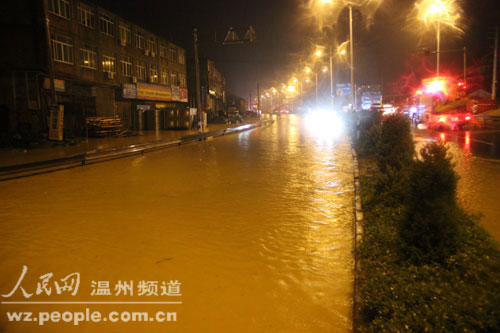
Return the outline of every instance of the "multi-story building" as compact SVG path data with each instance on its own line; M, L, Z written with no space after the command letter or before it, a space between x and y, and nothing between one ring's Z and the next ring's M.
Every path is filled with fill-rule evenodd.
M200 57L199 61L200 71L200 90L201 110L207 113L209 118L213 117L220 111L225 111L226 97L226 79L217 68L213 60L206 58ZM189 97L191 105L195 105L196 95L196 82L195 75L194 60L190 58L190 62L188 70L189 74Z
M0 86L4 94L0 95L0 122L7 122L10 134L18 131L20 126L31 128L33 135L46 131L50 105L64 104L64 118L65 134L77 136L85 126L85 118L90 117L120 117L125 125L131 128L155 128L182 127L187 124L182 117L177 120L176 116L185 114L188 100L185 50L155 34L105 9L86 1L72 0L18 0L2 2L0 18L3 29L2 38L5 51L0 54ZM54 89L56 98L52 98Z

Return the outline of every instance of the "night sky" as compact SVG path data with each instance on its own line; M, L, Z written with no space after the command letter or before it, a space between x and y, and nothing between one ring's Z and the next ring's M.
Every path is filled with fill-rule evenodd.
M263 89L284 82L296 71L302 68L305 59L314 49L314 44L330 40L341 42L348 38L348 11L344 10L332 26L317 30L314 18L306 17L308 0L204 1L186 0L182 1L134 0L96 0L97 3L146 28L165 37L192 52L192 32L194 27L199 27L200 55L212 57L228 80L228 91L248 99L250 93L255 98L257 82ZM356 81L361 84L383 84L385 94L407 93L400 88L422 77L429 76L435 68L435 58L418 52L423 48L435 50L435 32L422 33L421 26L409 24L407 18L414 5L415 0L384 0L374 16L373 24L367 29L364 14L354 11L355 57ZM476 86L489 89L491 76L485 69L492 64L493 27L500 22L500 0L466 0L461 3L464 10L463 21L466 33L460 34L446 29L442 33L441 50L461 49L467 45L469 64L482 68L484 73L475 82ZM231 25L235 28L241 37L250 23L258 34L258 42L253 44L223 46L214 42L215 34L221 42ZM459 75L462 70L462 52L450 52L441 54L443 72ZM348 70L340 65L337 71L337 81L348 82Z

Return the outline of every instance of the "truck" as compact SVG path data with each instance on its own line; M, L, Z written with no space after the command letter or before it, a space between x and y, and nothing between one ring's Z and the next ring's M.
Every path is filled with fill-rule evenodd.
M422 85L415 93L414 99L415 103L411 108L410 116L415 125L424 122L429 129L435 129L439 130L448 129L452 130L461 129L463 126L474 123L474 113L473 115L474 102L465 97L465 90L462 82L446 77L431 77L423 80Z

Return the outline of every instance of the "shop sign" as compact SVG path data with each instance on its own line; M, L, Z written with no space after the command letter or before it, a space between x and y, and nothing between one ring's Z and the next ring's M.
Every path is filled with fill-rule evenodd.
M147 111L145 110L150 110L150 105L137 105L137 110L142 110Z
M172 100L175 101L180 101L180 90L178 86L172 86L171 88L172 96Z
M65 92L65 81L63 80L58 79L54 79L54 87L55 91L61 92ZM49 78L45 78L43 84L44 89L50 89L50 80Z
M185 88L180 88L180 101L183 102L188 102L188 90Z
M123 83L122 86L122 96L123 98L132 99L136 99L137 97L137 88L135 84L131 83Z
M63 141L64 119L64 105L53 105L50 109L50 116L49 123L50 121L49 136L49 140Z
M172 101L172 94L170 88L165 86L155 85L144 83L137 83L137 99L150 100Z

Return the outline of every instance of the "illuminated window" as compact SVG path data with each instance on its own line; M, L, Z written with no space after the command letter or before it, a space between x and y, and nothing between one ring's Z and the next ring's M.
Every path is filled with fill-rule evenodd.
M91 48L82 48L80 49L81 59L81 67L92 69L97 69L96 52Z
M159 82L159 78L158 67L157 65L151 64L150 67L149 74L149 78L150 82L154 83L158 83Z
M103 56L102 65L103 72L105 72L116 73L116 69L115 64L116 62L116 58L108 56Z

